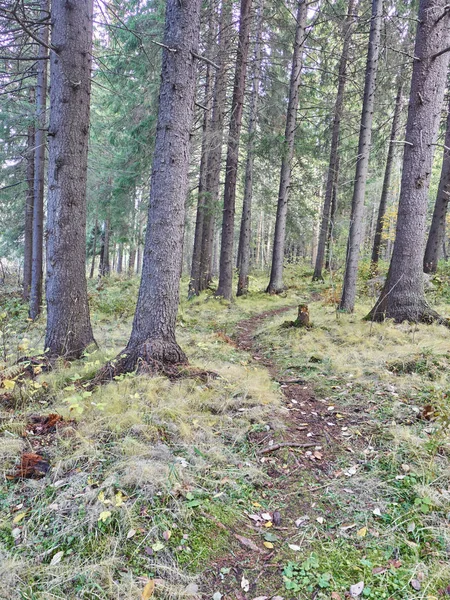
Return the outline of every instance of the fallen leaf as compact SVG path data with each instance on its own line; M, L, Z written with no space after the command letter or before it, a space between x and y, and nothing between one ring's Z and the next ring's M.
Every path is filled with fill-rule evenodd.
M291 550L296 551L296 552L301 550L301 547L295 544L290 544L288 545Z
M411 587L415 590L418 591L420 591L421 587L421 584L419 580L417 579L412 579L410 582Z
M308 521L311 518L307 515L306 515L299 518L295 521L295 525L298 527L299 527Z
M241 588L246 592L250 591L249 590L250 582L245 577L245 575L243 575L241 581Z
M407 531L410 533L414 531L415 529L415 523L416 522L412 521L408 523L407 527Z
M111 515L112 513L109 511L102 511L99 516L98 521L105 523L107 520Z
M15 386L15 381L13 380L4 379L2 382L3 387L7 390L10 390L14 388Z
M221 594L222 593L218 591L213 594L213 600L222 600L220 599L224 596Z
M273 523L271 521L267 521L264 525L264 527L269 528L273 526Z
M141 596L141 600L147 600L153 595L155 588L155 584L154 580L150 580L145 586L142 592Z
M21 534L21 529L17 527L13 529L12 529L11 533L14 540L18 540L20 538Z
M367 532L367 527L363 527L357 531L357 536L361 538L364 538L366 536Z
M262 513L261 515L262 519L266 520L267 521L271 521L272 519L272 515L271 517L270 513Z
M167 530L163 532L163 539L164 537L165 541L167 541L169 540L171 536L171 531L169 530Z
M16 524L23 520L27 513L25 512L21 512L14 517L13 522L15 524Z
M376 516L380 517L381 515L381 511L378 507L373 510L373 515Z
M331 599L334 600L342 600L340 595L336 592L332 592L331 595Z
M317 517L316 520L319 524L323 524L324 522L324 518L322 517Z
M266 548L270 549L274 548L274 547L273 543L266 541L264 541L263 544Z
M342 531L346 531L354 528L355 526L356 528L356 523L351 523L353 524L345 524L340 527L340 528Z
M255 600L268 600L269 597L267 596L259 596L255 598L252 599Z
M157 541L150 547L156 552L160 551L164 548L164 544L161 541Z
M262 552L262 551L251 539L235 534L235 538L244 546L254 551L258 552Z
M372 570L372 574L374 575L383 574L387 571L387 568L385 567L374 567Z
M365 582L361 581L351 586L350 587L350 596L354 598L356 598L361 595L362 592L364 588L364 583Z
M186 595L195 596L198 592L199 588L197 584L193 583L190 583L185 589L185 593Z
M59 551L53 556L50 562L50 566L54 566L60 563L64 554L64 551Z
M136 533L136 530L134 529L130 529L127 534L127 539L131 539Z

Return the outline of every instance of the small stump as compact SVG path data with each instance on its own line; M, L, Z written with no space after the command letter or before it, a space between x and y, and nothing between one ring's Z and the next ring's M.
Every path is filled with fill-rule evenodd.
M300 304L298 307L298 315L296 321L286 321L283 325L283 327L289 327L306 328L308 329L312 327L312 324L310 322L309 308L307 304Z

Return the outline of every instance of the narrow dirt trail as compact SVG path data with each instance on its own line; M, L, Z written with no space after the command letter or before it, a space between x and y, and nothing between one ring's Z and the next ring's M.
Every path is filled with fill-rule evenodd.
M230 553L210 566L205 574L212 593L220 590L224 600L246 600L264 595L268 599L284 595L282 572L289 549L298 545L302 536L302 528L311 522L308 513L314 504L314 495L320 493L336 475L335 457L344 450L346 441L341 434L347 422L354 423L355 414L347 415L345 407L330 405L330 399L317 398L311 385L302 379L285 377L273 360L266 355L269 348L262 347L255 338L256 331L270 318L295 309L295 304L262 313L241 321L236 326L233 341L239 349L249 352L254 362L268 370L272 378L279 383L283 396L281 411L282 428L249 433L249 440L257 455L260 466L267 478L261 495L265 501L254 502L251 512L246 511L247 519L232 533L239 543Z

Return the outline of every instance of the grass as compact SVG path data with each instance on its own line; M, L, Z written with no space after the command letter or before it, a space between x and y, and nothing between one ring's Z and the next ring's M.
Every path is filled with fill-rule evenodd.
M283 296L269 296L259 290L230 304L204 296L189 302L182 298L178 321L178 339L193 365L217 372L219 377L206 383L193 380L169 381L161 377L125 376L91 393L82 388L104 362L122 350L129 334L138 281L112 278L98 291L92 284L89 291L95 335L101 349L70 365L61 362L58 368L31 381L16 382L0 419L0 455L4 474L14 467L23 451L38 447L53 466L49 475L41 480L4 481L0 489L0 598L29 600L138 598L148 579L157 579L156 595L161 598L187 598L197 584L208 598L215 592L241 588L242 574L250 581L249 599L258 595L326 599L334 592L343 599L350 586L364 580L363 598L437 599L450 583L448 562L450 495L448 424L450 420L448 331L442 327L363 323L372 301L362 294L355 315L338 315L330 302L334 294L329 285L310 284L308 270L290 266L285 277L291 287ZM289 462L291 454L281 451L262 462L250 440L253 431L281 436L287 420L280 389L262 366L228 340L239 320L290 304L294 309L266 320L255 333L258 353L274 362L283 378L298 377L306 380L318 398L342 412L342 428L328 460L295 471ZM0 331L5 369L22 353L35 351L43 341L43 321L31 324L21 303L11 294L6 301ZM247 513L277 509L282 513L285 530L274 530L272 568L263 568L251 551L242 552L234 533L252 536L261 547L269 530L246 532ZM23 436L29 414L59 413L68 423L55 434L38 440ZM309 302L313 329L282 328L282 323L295 317L295 304ZM432 294L438 303L450 298L445 272ZM431 407L431 421L422 418L423 407ZM263 290L263 278L253 280L253 287ZM285 475L270 477L271 467ZM302 515L306 519L297 527L294 522ZM201 575L210 566L214 575ZM368 288L362 279L361 294ZM420 589L411 586L417 579Z

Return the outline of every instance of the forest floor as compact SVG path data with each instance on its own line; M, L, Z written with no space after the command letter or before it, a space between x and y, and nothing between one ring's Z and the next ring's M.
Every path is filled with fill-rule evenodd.
M285 598L345 600L351 598L432 600L450 596L450 517L449 420L450 349L447 330L441 326L378 324L361 321L375 299L368 296L370 286L361 281L357 311L352 316L335 312L335 291L330 284L311 284L309 270L291 266L286 273L287 293L274 297L256 291L230 304L205 296L180 305L178 339L193 365L219 374L206 382L187 379L171 382L162 377L126 376L90 392L88 383L104 361L116 355L127 342L138 281L113 279L90 287L92 319L99 348L72 364L62 362L49 373L32 364L22 376L11 366L19 355L35 355L42 344L44 321L31 325L13 289L2 297L0 320L0 346L3 357L0 393L0 454L3 476L0 494L0 599L13 600L172 598L242 600ZM442 275L435 280L429 301L448 313L450 278ZM285 327L303 301L309 304L312 322L310 330ZM264 280L254 279L251 288L262 289Z

